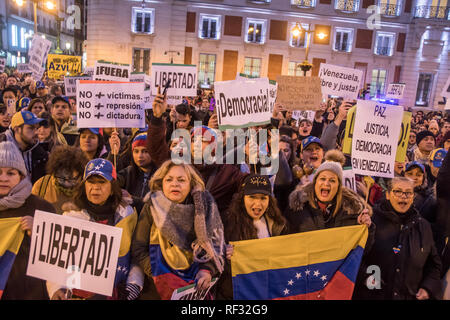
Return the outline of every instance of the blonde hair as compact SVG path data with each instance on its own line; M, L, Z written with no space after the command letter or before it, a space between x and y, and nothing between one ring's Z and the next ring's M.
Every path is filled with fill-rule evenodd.
M162 182L164 178L172 167L178 166L182 167L186 173L190 182L191 191L194 188L199 188L200 192L205 190L205 185L202 179L196 170L192 165L183 163L177 164L170 160L166 160L161 166L154 174L149 183L150 191L153 192L162 190Z
M332 215L334 218L338 212L341 208L343 199L342 190L343 189L342 182L339 178L339 176L334 172L330 170L324 170L314 176L313 181L311 184L312 186L312 191L308 196L308 200L310 204L314 209L318 209L319 208L316 201L315 186L318 178L322 172L326 171L334 173L338 178L338 183L339 183L337 192L335 196L336 201L336 205Z

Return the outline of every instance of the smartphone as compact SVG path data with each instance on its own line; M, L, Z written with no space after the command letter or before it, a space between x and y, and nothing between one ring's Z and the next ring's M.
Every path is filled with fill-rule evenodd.
M169 88L171 83L171 79L169 79L166 83L166 84L163 91L163 96L165 96L168 88Z

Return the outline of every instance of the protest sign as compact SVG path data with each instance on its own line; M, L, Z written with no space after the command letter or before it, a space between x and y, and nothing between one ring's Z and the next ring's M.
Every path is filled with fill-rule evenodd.
M215 284L217 282L218 278L213 278L215 279L212 279L208 288L204 290L198 290L195 288L195 284L193 284L174 290L172 295L171 300L204 300L206 296L210 290Z
M297 111L297 110L292 112L292 118L296 120L298 122L304 119L306 119L312 122L313 122L315 114L315 111L307 111L309 110Z
M3 73L5 69L6 61L6 59L4 58L0 58L0 73Z
M446 103L444 109L445 110L450 110L450 98L448 98L446 99Z
M52 44L51 41L47 40L36 34L32 38L31 46L28 52L28 66L29 70L32 74L33 79L37 81L41 80L45 69L43 65L46 60L47 56Z
M17 66L17 71L22 74L26 73L30 73L30 71L27 63L18 63Z
M375 101L370 101L358 100L355 118L355 123L353 133L351 157L352 157L352 167L355 174L392 178L394 177L394 165L403 114L403 107L378 103Z
M197 96L197 69L196 65L167 64L159 63L152 63L151 78L152 82L151 87L153 97L157 95L158 86L161 86L161 93L167 82L170 80L170 86L167 91L167 104L181 104L184 97L193 97Z
M71 76L66 76L64 77L65 95L71 97L75 97L76 95L76 81L79 80L92 80L92 77L90 76L77 76L69 77Z
M345 99L357 99L362 80L363 72L360 70L348 68L327 64L322 63L320 66L319 75L321 81L322 93L324 96L331 95L341 97Z
M348 188L356 192L357 192L356 183L355 173L353 171L351 167L344 167L343 174L343 185Z
M48 77L51 79L59 79L65 76L75 75L81 73L81 57L79 56L62 55L54 54L49 54L47 58L47 65Z
M17 100L15 99L6 99L7 114L11 117L16 113L16 104Z
M128 64L122 64L104 61L100 60L95 62L93 80L112 81L129 81L131 72L131 66Z
M446 97L447 99L450 98L450 75L447 80L445 85L444 86L442 91L441 94L442 97ZM447 110L448 108L446 107L445 109Z
M236 128L241 128L267 124L270 123L271 115L269 101L269 80L266 78L256 78L254 79L245 79L217 82L215 82L215 97L219 128L221 130Z
M77 124L78 128L141 128L145 127L145 119L143 102L144 92L144 83L120 82L109 82L82 80L78 80L76 85L77 109Z
M273 112L274 106L276 101L278 84L277 83L277 82L273 80L269 80L269 97L270 111ZM243 79L255 79L259 77L255 77L242 73L238 73L236 77L236 80Z
M80 289L108 296L112 295L122 234L122 228L114 227L81 219L59 215L42 211L36 210L34 217L29 259L28 260L27 275L56 283L66 287Z
M404 90L406 85L401 83L392 83L390 84L389 84L387 92L385 96L386 98L395 99L401 99L403 98Z
M278 75L277 80L278 88L276 101L282 105L285 109L292 110L318 110L322 99L321 82L319 77L310 77L286 76Z

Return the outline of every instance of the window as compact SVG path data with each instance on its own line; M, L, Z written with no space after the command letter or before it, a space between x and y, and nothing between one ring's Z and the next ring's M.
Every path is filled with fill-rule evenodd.
M293 47L302 48L306 47L307 41L307 37L308 33L304 32L301 32L296 38L290 31L290 45ZM302 28L306 30L308 30L309 27L308 24L301 24ZM294 22L291 26L290 30L295 27L296 24Z
M301 8L312 8L316 6L316 1L314 0L291 0L291 4Z
M374 69L372 72L372 76L370 90L370 97L379 97L384 94L386 81L387 77L387 73L386 70L380 69Z
M393 55L393 51L394 43L395 37L394 39L395 34L391 33L379 32L377 32L376 36L375 51L374 53L378 55L387 56L391 56Z
M335 0L335 9L338 10L345 12L357 12L359 9L359 0Z
M16 57L15 55L12 55L11 60L11 65L12 67L16 67L17 66L17 62Z
M251 43L257 43L262 44L265 42L266 26L266 20L258 19L247 19L246 29L247 31L245 41Z
M291 76L303 76L303 74L304 74L299 65L302 62L297 62L291 61L289 62L288 75Z
M21 28L21 33L20 38L21 48L26 48L26 28Z
M152 34L154 31L154 9L144 8L138 8L132 7L132 24L131 28L133 33L143 33Z
M353 29L343 28L336 28L335 32L335 36L334 49L335 51L350 52L351 52L352 48L353 38Z
M446 19L449 20L450 18L450 10L447 6L448 0L418 0L415 7L415 11L414 16L420 18Z
M11 44L13 47L17 47L18 45L18 29L16 25L12 24L11 27Z
M221 28L220 21L220 16L216 16L206 15L201 14L200 16L199 37L205 39L216 39L216 40L220 39L220 32Z
M262 59L258 58L246 57L244 61L244 74L245 74L252 77L260 77L261 63Z
M433 74L427 73L420 73L418 81L415 105L418 106L422 106L426 107L428 106L433 80Z
M259 4L271 3L271 0L246 0L249 2Z
M401 8L401 0L379 0L379 4L380 12L382 15L389 16L399 16Z
M202 88L208 88L214 83L215 77L216 54L203 54L201 53L199 57L198 79Z
M143 73L149 74L150 59L150 49L133 48L133 72L145 72Z

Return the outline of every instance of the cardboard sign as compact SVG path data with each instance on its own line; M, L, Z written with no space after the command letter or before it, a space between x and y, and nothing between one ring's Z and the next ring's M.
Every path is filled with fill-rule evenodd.
M28 64L29 70L32 74L33 79L37 81L41 80L45 69L43 65L46 60L47 56L52 44L51 41L47 40L36 34L32 38L31 46L28 52Z
M76 81L79 80L92 80L92 77L88 76L75 76L71 77L69 76L65 76L64 79L65 95L71 97L75 97L76 95Z
M197 69L196 65L167 64L157 63L153 63L151 70L151 78L152 82L151 87L153 96L157 95L158 86L161 86L161 93L168 80L170 80L170 86L167 91L167 104L177 104L181 103L184 97L193 97L197 96Z
M23 74L26 73L30 73L30 71L27 63L18 63L17 66L17 70L18 72Z
M144 83L120 82L109 82L82 80L78 80L76 85L77 89L76 93L77 101L77 128L141 128L145 127L145 120L143 100L144 94Z
M6 59L4 58L0 58L0 73L3 73L5 69L6 63Z
M36 210L34 217L29 259L28 260L27 275L56 283L66 287L80 289L108 296L112 296L114 282L117 266L118 257L123 229L79 219Z
M241 128L268 124L272 114L270 110L269 91L269 80L266 78L257 78L253 79L245 79L217 82L214 83L215 91L215 97L218 120L220 130L235 128Z
M319 76L321 79L322 94L326 96L331 95L341 97L345 99L350 99L357 100L358 94L361 84L363 73L361 70L347 68L323 63L320 65Z
M447 99L450 98L450 75L447 80L445 85L444 86L442 91L441 94L442 97L446 97ZM445 110L449 109L446 106Z
M404 90L406 85L405 84L397 83L393 83L389 84L387 92L385 96L386 98L395 99L401 99L403 98Z
M276 101L282 105L285 109L292 110L318 110L322 99L321 82L319 77L311 77L285 76L279 75L277 78L278 89L277 90L277 97Z
M127 64L121 64L103 61L95 61L94 72L93 80L111 81L115 81L119 82L124 81L129 81L131 72L131 66Z
M357 192L356 181L355 174L352 169L351 167L344 167L343 174L343 185L348 188L356 192Z
M208 288L204 290L198 290L195 288L195 284L193 284L174 290L172 295L171 300L204 300L206 296L210 290L215 284L217 282L218 278L213 278L215 279L212 279Z
M65 76L75 75L81 73L81 56L60 55L54 54L49 54L47 60L47 65L48 77L51 79L60 79Z
M400 134L401 124L403 116L403 107L378 103L375 101L358 100L356 112L352 143L352 167L355 174L392 178L394 177L394 164L397 150L398 138Z

